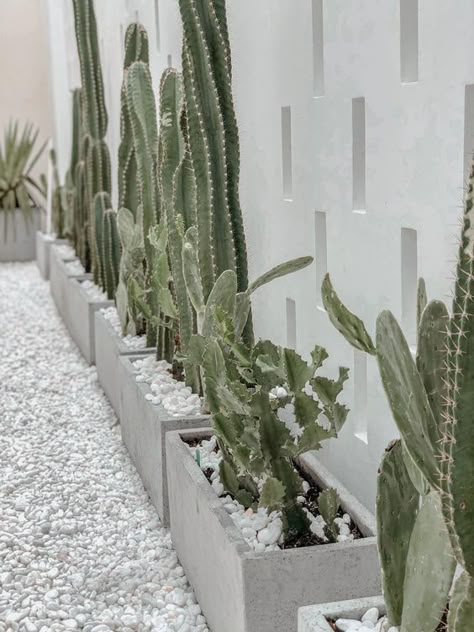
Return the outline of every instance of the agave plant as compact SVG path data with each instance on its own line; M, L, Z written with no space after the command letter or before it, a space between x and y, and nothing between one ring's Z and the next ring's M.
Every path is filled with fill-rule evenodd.
M18 207L22 210L27 226L32 217L34 207L38 206L38 194L45 196L41 186L32 176L32 171L44 149L45 143L35 153L35 147L39 132L30 123L26 124L20 133L18 122L10 122L6 130L3 141L0 145L0 208L4 213L4 239L7 235L8 218Z

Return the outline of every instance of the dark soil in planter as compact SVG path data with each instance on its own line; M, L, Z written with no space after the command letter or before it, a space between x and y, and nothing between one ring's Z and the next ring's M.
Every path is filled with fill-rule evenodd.
M306 472L295 463L295 467L302 479L306 481L310 487L307 492L301 494L306 500L300 505L315 516L320 515L318 504L318 500L319 496L323 490L316 484ZM283 543L279 545L282 550L298 548L317 545L324 545L330 543L310 531L304 535L288 533ZM350 532L356 540L364 537L351 517ZM189 447L197 448L201 445L202 439L197 440L185 441ZM214 471L211 467L204 470L202 470L211 485L211 477ZM340 508L337 515L341 519L346 512ZM226 492L231 498L232 494ZM218 452L217 448L213 451Z

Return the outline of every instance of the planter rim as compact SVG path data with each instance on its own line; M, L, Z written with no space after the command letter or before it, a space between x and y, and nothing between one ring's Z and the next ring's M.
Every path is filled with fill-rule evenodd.
M99 300L95 300L89 296L85 289L82 286L82 282L88 280L92 280L92 276L89 272L84 275L80 276L71 276L71 282L79 284L79 290L84 297L87 303L102 306L98 309L109 307L114 304L113 300L109 299Z
M371 608L377 608L381 614L385 614L385 603L382 595L378 596L327 603L310 606L306 606L299 608L298 615L298 630L303 625L308 626L304 629L311 629L312 632L333 632L327 621L328 618L334 619L343 618L357 618L361 616Z
M120 355L134 356L138 356L137 358L156 352L155 347L146 347L142 349L138 349L129 347L124 343L122 338L116 331L107 318L106 319L101 310L113 305L107 305L97 310L95 317L103 320L108 330L108 335L114 339L119 351Z
M375 538L375 531L356 540L295 548L264 552L260 553L253 550L245 540L240 530L234 523L225 509L220 498L215 493L205 475L192 457L185 440L205 439L216 433L211 427L201 427L203 428L172 431L167 434L167 442L177 450L181 452L181 461L184 468L186 468L200 489L205 495L220 523L227 533L230 539L247 559L255 559L279 557L283 556L295 558L299 556L304 556L323 549L328 552L374 544ZM328 486L324 480L322 463L318 481L312 468L319 467L319 460L311 454L312 458L305 465L305 471L324 487ZM349 497L354 498L346 488L332 475L328 473L331 481L337 483L336 488L344 494L345 503L348 503ZM352 519L362 531L352 509L350 513ZM328 472L325 467L324 472ZM364 510L369 514L368 510Z
M204 426L209 420L209 415L204 414L198 415L186 415L174 416L167 412L165 408L160 404L153 404L145 398L145 395L151 393L150 385L145 382L135 382L140 391L147 406L150 406L153 410L157 412L160 421L173 420L178 420L183 419L189 421L201 420ZM120 355L120 360L127 370L129 370L134 378L136 376L132 366L132 362L155 354L155 350L148 350L144 349L142 353L137 352L133 354ZM181 432L179 431L170 431L173 432ZM126 366L130 364L130 368Z

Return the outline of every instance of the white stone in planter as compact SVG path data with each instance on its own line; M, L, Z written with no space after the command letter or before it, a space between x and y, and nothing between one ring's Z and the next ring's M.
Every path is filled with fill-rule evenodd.
M385 605L382 596L373 597L328 603L300 608L298 614L298 632L334 632L328 621L341 619L352 620L361 620L368 611L376 608L380 614L385 614Z
M41 221L41 216L38 210L34 208L31 220L27 223L23 214L20 209L16 209L8 214L7 234L4 233L4 215L5 211L0 210L0 262L27 261L35 260L36 256L36 231L40 229Z
M150 400L153 393L148 383L137 381L133 361L155 355L149 354L125 355L119 357L120 422L123 440L159 515L165 525L169 525L169 509L165 435L170 431L202 427L210 421L207 415L171 417L161 405L152 404Z
M365 537L356 541L260 553L252 550L230 517L182 439L198 441L211 436L210 428L191 431L172 432L167 435L167 468L172 539L181 562L195 590L211 629L228 632L297 632L297 609L305 605L380 593L381 588L379 564L375 536L375 519L318 460L313 452L302 456L299 463L320 487L334 487L338 490L343 510L349 514Z
M138 352L136 348L128 346L114 328L111 323L100 310L95 312L95 359L99 381L118 417L120 420L120 382L118 378L118 369L119 357L122 355L135 355L142 352L147 353L152 353L154 349L144 349Z

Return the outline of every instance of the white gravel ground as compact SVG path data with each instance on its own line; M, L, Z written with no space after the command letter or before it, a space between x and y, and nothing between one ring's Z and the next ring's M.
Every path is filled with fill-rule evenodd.
M169 531L162 527L122 444L116 419L98 384L95 369L87 366L67 334L50 299L48 284L41 279L33 264L2 264L0 271L0 632L52 632L78 629L87 632L128 632L155 631L204 632L208 629L172 547Z

